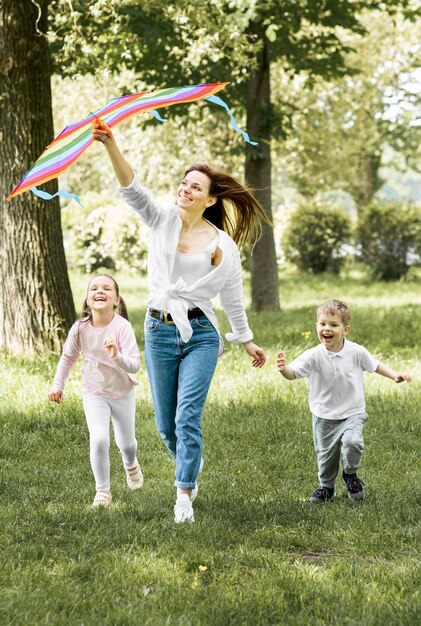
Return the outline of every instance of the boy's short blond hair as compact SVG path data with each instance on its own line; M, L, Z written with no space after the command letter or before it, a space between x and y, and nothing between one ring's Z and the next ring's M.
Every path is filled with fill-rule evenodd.
M336 299L333 299L326 302L319 306L317 310L317 321L321 313L327 313L333 315L340 314L343 322L344 326L347 326L351 318L350 311L346 303Z

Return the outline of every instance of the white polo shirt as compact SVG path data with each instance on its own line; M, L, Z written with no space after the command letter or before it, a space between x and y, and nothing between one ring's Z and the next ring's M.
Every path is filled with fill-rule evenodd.
M363 372L367 371L371 373L375 371L379 363L366 348L345 338L342 350L336 353L329 350L322 344L307 350L289 364L297 378L308 377L309 397L309 404L312 414L323 419L340 420L365 411L364 381Z

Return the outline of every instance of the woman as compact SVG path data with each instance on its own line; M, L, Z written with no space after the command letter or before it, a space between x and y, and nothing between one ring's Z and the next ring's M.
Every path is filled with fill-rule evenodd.
M167 207L158 205L140 183L132 168L121 154L109 126L99 122L94 124L93 139L103 142L121 187L122 196L150 228L150 239L148 265L150 296L145 324L145 357L156 413L157 426L163 440L176 461L176 478L177 496L174 512L174 522L194 522L193 501L197 494L197 476L203 467L201 420L203 407L222 346L217 319L210 300L219 293L221 303L229 319L233 332L227 335L227 339L241 344L250 356L254 367L262 367L266 360L263 350L253 342L245 311L240 257L237 245L255 241L261 230L260 218L267 221L264 211L250 192L235 179L204 164L196 164L189 168L177 190L175 203ZM229 215L226 201L232 209L233 216Z

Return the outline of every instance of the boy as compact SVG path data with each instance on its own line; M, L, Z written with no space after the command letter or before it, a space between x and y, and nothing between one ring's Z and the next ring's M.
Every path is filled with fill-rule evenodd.
M320 486L308 499L314 503L324 503L335 496L334 485L338 473L341 449L343 460L343 479L350 499L359 500L364 498L363 484L356 474L364 447L362 430L368 416L365 411L363 371L375 372L399 383L404 381L411 382L412 376L408 374L398 373L376 359L363 346L345 339L350 330L349 322L350 314L347 304L334 299L323 304L318 308L316 327L320 345L307 350L288 365L286 365L284 352L279 351L277 361L277 368L287 381L308 376L309 396L309 403L313 418L313 435L318 464Z

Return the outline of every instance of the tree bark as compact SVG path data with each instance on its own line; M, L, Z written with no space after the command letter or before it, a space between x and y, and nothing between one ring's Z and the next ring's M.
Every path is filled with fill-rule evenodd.
M59 200L44 201L30 193L24 193L7 202L6 197L54 137L52 111L48 44L46 36L48 0L0 0L0 29L2 44L0 55L0 169L1 190L0 205L0 267L2 286L0 293L0 348L14 354L25 354L46 349L59 351L63 337L76 317L66 264L61 225ZM46 189L51 193L57 192L57 180L47 182Z
M380 151L376 153L364 154L361 158L361 175L362 173L360 184L356 191L357 205L363 208L369 204L378 190L381 186L382 182L379 176L379 171L381 163L381 155Z
M263 207L269 219L272 220L271 194L271 134L270 63L267 41L260 25L256 25L252 28L257 39L254 44L263 43L257 58L257 66L250 74L247 85L247 129L252 139L258 141L259 146L246 146L246 157L245 174L248 185L254 189L255 195ZM257 243L251 256L251 272L252 308L257 311L270 310L279 310L280 306L276 255L273 228L266 223L262 223L263 229L262 237Z

